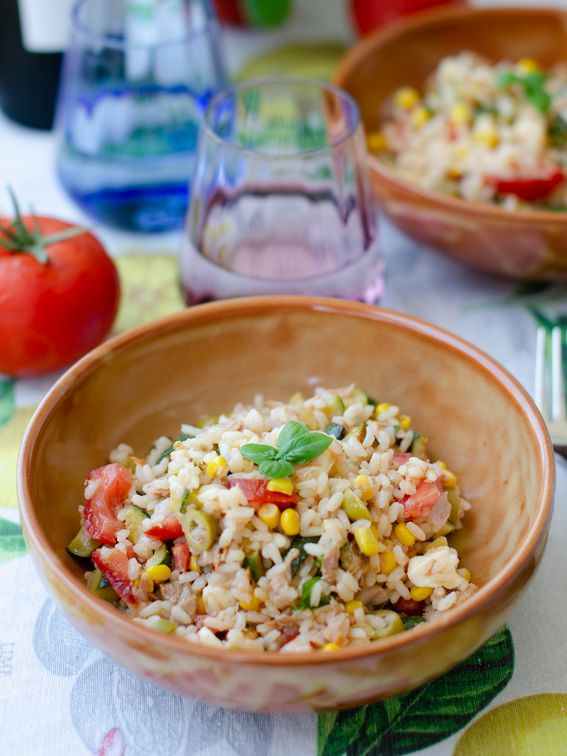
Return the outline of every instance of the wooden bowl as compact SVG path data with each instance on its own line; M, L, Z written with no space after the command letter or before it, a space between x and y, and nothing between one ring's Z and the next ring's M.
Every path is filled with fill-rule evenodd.
M417 14L365 38L350 51L340 64L333 82L351 94L358 102L367 133L378 130L382 106L400 86L410 85L419 89L443 57L470 50L494 62L518 59L525 56L536 59L544 69L564 60L567 47L567 13L549 8L491 8L449 7ZM472 202L428 191L403 180L376 156L369 155L368 160L373 186L385 214L401 229L415 239L477 269L514 278L567 279L567 214L536 210L508 211L494 205Z
M129 332L92 351L59 380L35 413L24 439L19 462L19 494L23 525L29 547L39 571L58 604L76 628L109 656L139 675L182 694L202 698L216 704L265 711L302 711L354 706L416 687L465 659L501 627L542 556L548 530L554 486L553 456L546 428L530 397L505 370L470 344L416 318L361 304L329 299L272 297L235 300L200 306ZM86 472L106 462L109 450L123 440L143 454L156 436L177 433L180 423L205 414L216 414L261 392L267 397L286 399L297 390L309 392L318 384L337 387L353 381L381 400L397 403L413 417L414 425L429 437L432 454L448 461L474 505L454 543L481 590L438 620L376 643L325 653L276 654L213 648L154 632L134 622L88 592L81 577L85 568L68 554L65 547L77 530Z

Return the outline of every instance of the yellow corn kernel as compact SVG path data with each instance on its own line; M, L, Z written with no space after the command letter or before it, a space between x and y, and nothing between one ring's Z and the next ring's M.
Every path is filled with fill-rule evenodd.
M457 478L455 474L450 471L447 471L444 476L444 485L446 489L452 489L456 487L457 483Z
M500 141L500 137L495 127L484 126L476 129L473 134L473 138L476 142L484 145L491 149L497 146Z
M433 535L436 537L444 537L448 535L453 532L456 528L454 524L448 521Z
M361 474L357 476L354 481L354 486L360 490L360 497L363 501L367 501L373 498L374 494L368 475Z
M317 422L313 410L309 407L305 406L300 409L299 415L299 420L305 424L308 428L312 430L317 427Z
M193 555L191 555L189 564L190 568L190 570L196 572L200 573L201 571L200 565L199 565L197 556Z
M422 126L429 121L431 117L431 113L424 107L420 106L413 111L410 118L411 125L416 128L418 128Z
M368 526L358 527L354 530L354 536L357 544L362 554L368 557L371 557L379 553L380 549L380 544L372 528Z
M423 587L413 586L410 591L412 599L416 601L423 601L429 597L433 593L433 588L427 587Z
M326 652L339 650L340 646L337 644L332 642L328 642L330 643L326 643L322 648L322 651Z
M420 99L418 91L411 87L402 87L394 94L394 102L397 107L405 110L409 110L419 103Z
M379 152L385 150L388 146L387 138L382 132L376 131L368 134L366 138L367 149L371 152Z
M151 566L145 571L148 577L155 582L160 583L169 580L171 577L172 572L169 566L163 564Z
M448 542L446 536L440 536L436 538L430 543L425 546L424 551L428 551L429 549L436 548L444 546L448 546Z
M464 144L457 144L454 148L453 153L455 157L460 160L463 160L470 155L470 149L468 145Z
M534 59L528 57L524 57L518 61L518 68L524 73L532 73L537 72L541 69Z
M208 425L215 425L218 421L218 416L212 416L202 415L195 424L195 427L199 428L203 428Z
M457 103L452 106L450 113L450 119L453 124L457 126L466 125L470 121L471 115L470 108L464 103Z
M353 615L357 609L364 607L362 601L358 600L350 600L345 605L346 612Z
M241 600L239 603L240 607L245 611L258 611L261 606L261 601L256 595L252 595L250 601L246 602Z
M378 418L380 414L390 409L391 409L392 405L390 403L382 402L377 405L375 409L374 415L377 419Z
M198 594L197 599L197 610L198 614L206 614L206 610L202 596L202 594Z
M294 509L288 508L281 513L281 525L282 529L286 535L294 536L299 533L300 525L300 520L298 512Z
M182 447L182 442L178 440L176 440L173 445L173 449L176 450Z
M452 165L447 170L447 177L454 180L457 180L461 178L463 174L463 170L460 166Z
M411 426L411 417L410 417L406 415L401 415L399 421L400 428L405 431L407 431Z
M299 405L303 404L304 400L304 399L303 395L299 392L295 392L290 398L289 400L289 404L295 405Z
M278 492L289 495L293 494L294 490L294 485L290 479L284 478L273 478L267 485L267 490L275 492Z
M258 510L258 516L266 525L271 530L275 529L280 521L280 509L273 503L271 504L263 504Z
M443 479L445 488L451 489L456 487L457 482L457 478L455 474L450 471L444 461L438 460L437 465L442 468L444 472Z
M395 556L392 551L387 550L380 555L381 570L384 575L389 575L397 566L397 561Z
M207 464L206 473L210 478L214 478L217 474L222 468L227 466L227 460L222 456L218 456L213 459Z
M415 536L411 532L404 523L400 523L394 528L394 533L397 539L405 546L409 547L413 546L416 540Z
M470 581L471 579L471 574L467 567L463 567L458 571L459 573L465 580Z

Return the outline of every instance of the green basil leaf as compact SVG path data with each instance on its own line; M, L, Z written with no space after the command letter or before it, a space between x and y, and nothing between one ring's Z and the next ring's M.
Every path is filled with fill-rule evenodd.
M548 78L546 74L540 71L533 71L523 75L521 79L524 84L536 88L540 88L544 85Z
M295 468L290 463L284 460L262 460L259 465L259 472L267 477L274 478L286 478L293 474Z
M284 456L287 461L294 463L304 463L313 460L325 451L332 442L332 438L324 433L318 432L311 432L302 436L298 439L289 447Z
M551 105L551 96L546 90L541 87L526 85L526 98L534 108L544 114L548 112Z
M242 446L240 450L242 456L258 464L266 460L274 460L278 455L277 449L275 447L265 444L260 444L250 443Z
M499 71L496 78L498 86L503 87L507 87L514 83L522 83L522 79L516 74L512 71L509 70Z
M292 448L299 439L309 434L309 429L302 423L294 421L289 421L283 428L278 439L278 445L279 455L282 459L287 457L287 451Z

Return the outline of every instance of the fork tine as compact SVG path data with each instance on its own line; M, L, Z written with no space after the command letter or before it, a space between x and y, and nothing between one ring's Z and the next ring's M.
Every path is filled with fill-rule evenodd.
M565 393L565 386L563 366L563 356L562 333L561 327L557 326L552 329L551 338L551 366L552 370L551 379L551 390L552 420L564 420L566 416Z
M547 395L545 381L545 356L547 333L545 327L538 327L536 338L536 356L535 379L534 393L536 403L540 410L544 418L549 418L547 403Z

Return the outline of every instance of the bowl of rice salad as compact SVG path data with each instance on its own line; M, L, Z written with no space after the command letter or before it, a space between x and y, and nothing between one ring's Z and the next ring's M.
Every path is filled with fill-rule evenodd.
M482 8L441 8L411 17L365 38L343 59L334 81L354 96L360 106L367 137L372 182L384 210L394 223L417 240L480 270L517 278L559 279L567 277L567 68L563 62L567 36L567 13L552 9Z
M19 494L24 528L33 558L55 599L74 625L103 651L133 671L175 691L226 706L269 711L297 711L355 705L415 687L463 660L500 627L541 558L549 524L554 483L552 451L542 420L522 387L492 360L458 338L411 317L356 303L297 296L235 300L196 307L122 335L93 351L65 374L38 408L25 437L19 462Z

